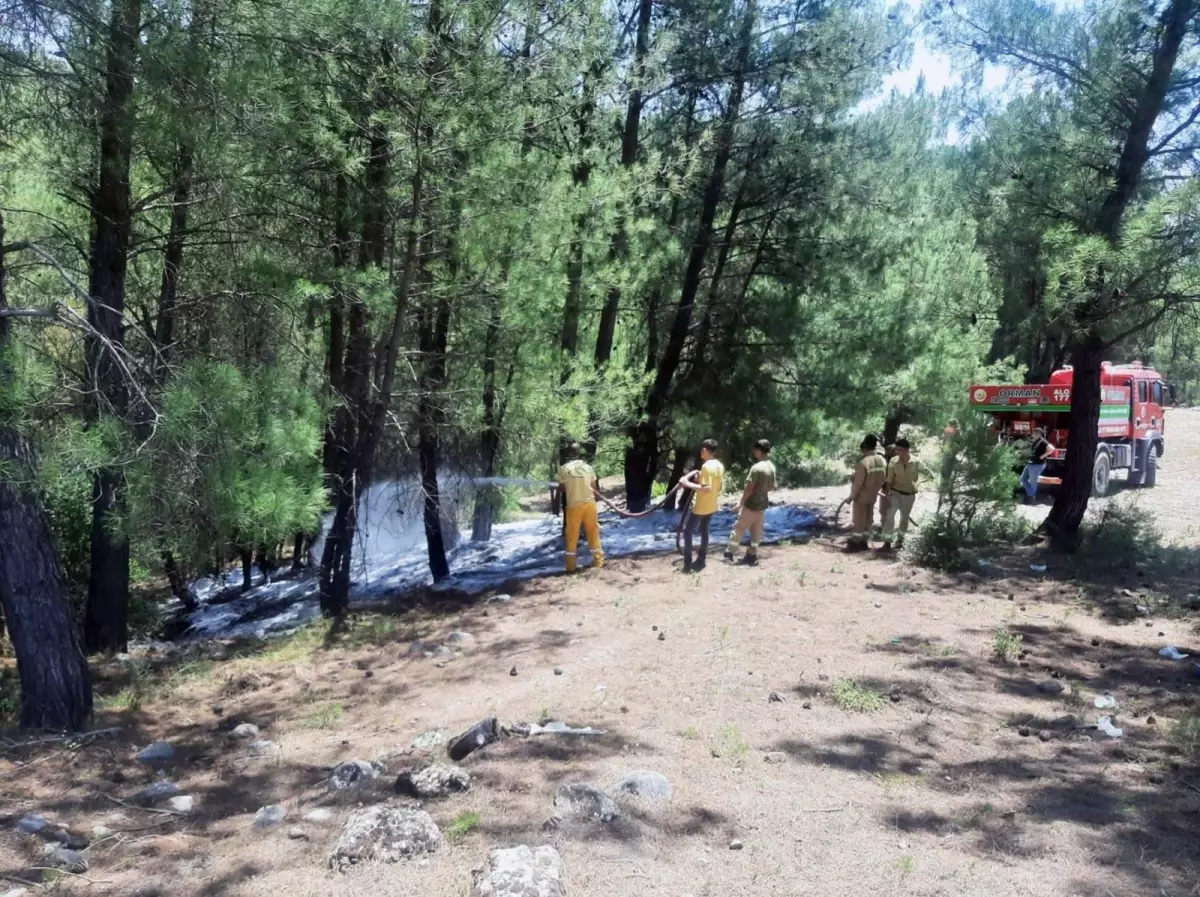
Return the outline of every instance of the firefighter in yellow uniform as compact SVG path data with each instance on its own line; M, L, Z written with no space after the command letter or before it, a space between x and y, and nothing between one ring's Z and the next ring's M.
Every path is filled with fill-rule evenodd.
M852 508L853 531L847 546L847 551L861 551L866 549L873 522L873 514L877 497L885 481L887 465L882 455L877 452L878 442L876 435L868 434L860 444L862 457L855 468L849 500Z
M604 566L604 560L594 490L598 489L598 479L592 467L580 458L580 448L577 442L566 447L564 455L567 460L558 470L557 477L560 498L565 508L565 568L568 573L577 570L577 550L581 527L585 535L596 569Z

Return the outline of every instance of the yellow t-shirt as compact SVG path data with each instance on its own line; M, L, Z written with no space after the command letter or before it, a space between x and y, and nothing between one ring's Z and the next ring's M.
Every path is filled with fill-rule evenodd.
M699 482L701 486L712 486L710 491L696 491L692 511L694 515L704 516L717 512L719 499L722 493L725 468L721 462L714 458L706 461L700 469Z
M577 459L568 462L560 467L557 474L557 481L561 486L566 498L566 507L570 508L585 504L594 502L594 496L592 490L592 484L596 479L596 475L592 467L582 460Z

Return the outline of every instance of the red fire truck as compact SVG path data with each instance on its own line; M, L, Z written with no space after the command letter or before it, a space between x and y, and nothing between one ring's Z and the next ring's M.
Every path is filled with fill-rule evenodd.
M1093 495L1107 494L1113 470L1127 470L1126 480L1131 486L1155 486L1158 463L1165 450L1165 409L1171 389L1156 371L1136 361L1122 366L1103 362L1101 374L1101 405L1098 429L1099 441L1094 464ZM1045 425L1048 439L1055 447L1040 483L1047 485L1061 485L1061 474L1069 442L1068 417L1071 402L1073 371L1069 365L1052 373L1048 384L1016 385L971 385L970 402L975 409L992 414L991 426L1002 441L1029 439L1037 426Z

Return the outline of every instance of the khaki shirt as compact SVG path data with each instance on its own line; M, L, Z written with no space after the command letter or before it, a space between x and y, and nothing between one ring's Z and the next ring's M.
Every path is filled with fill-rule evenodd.
M594 502L592 487L597 478L593 469L586 462L577 459L567 462L558 469L557 480L565 496L566 507L570 508Z
M862 458L856 466L852 483L851 497L854 502L870 503L874 501L883 485L886 477L886 463L882 455L878 453L873 453Z
M919 473L918 466L915 460L910 457L907 463L904 463L900 457L896 456L889 461L886 476L886 484L889 490L902 494L915 494L919 489L918 483Z

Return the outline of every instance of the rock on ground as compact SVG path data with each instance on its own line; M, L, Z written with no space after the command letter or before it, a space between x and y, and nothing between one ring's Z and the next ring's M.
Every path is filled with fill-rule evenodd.
M306 812L302 817L305 821L317 824L324 824L333 820L334 815L333 811L327 808L318 807Z
M563 865L559 854L553 847L543 846L533 849L523 845L511 848L491 850L486 869L476 872L472 897L565 897Z
M353 865L368 861L394 863L435 851L441 846L441 833L431 817L423 810L400 807L378 806L357 811L348 819L330 854L329 864L332 869L343 871Z
M351 760L339 764L333 771L327 783L328 791L341 791L354 788L359 788L370 784L378 778L379 770L373 764L360 760Z
M419 770L401 773L397 779L395 785L397 792L422 799L438 798L467 791L470 786L470 774L456 766L439 763L433 763Z
M577 821L597 821L607 823L619 818L620 811L615 802L604 792L586 782L561 786L557 790L554 797L554 805L560 816Z
M618 781L611 790L615 794L662 799L669 798L672 793L672 787L668 779L660 773L645 771L636 771L628 774Z
M260 733L259 727L251 723L241 723L232 729L229 734L229 738L235 740L252 740L256 739Z
M144 748L135 755L135 758L138 762L150 764L171 760L175 755L175 750L173 746L166 742L155 742Z
M89 867L87 858L80 852L55 844L46 844L44 853L45 861L51 866L75 874L85 873Z
M133 801L142 806L152 806L164 801L182 794L182 789L174 783L166 780L161 780L153 783L134 794Z
M463 649L467 649L473 647L476 641L475 637L469 633L461 631L455 631L448 634L446 640L446 644L452 647Z
M287 816L287 812L286 808L280 805L268 805L259 809L255 815L254 824L255 828L270 828L279 824Z
M168 799L167 805L170 810L183 814L189 814L193 812L195 805L195 801L193 795L179 795Z
M412 749L418 751L431 752L445 745L446 739L444 733L439 730L432 730L417 737L412 743Z

